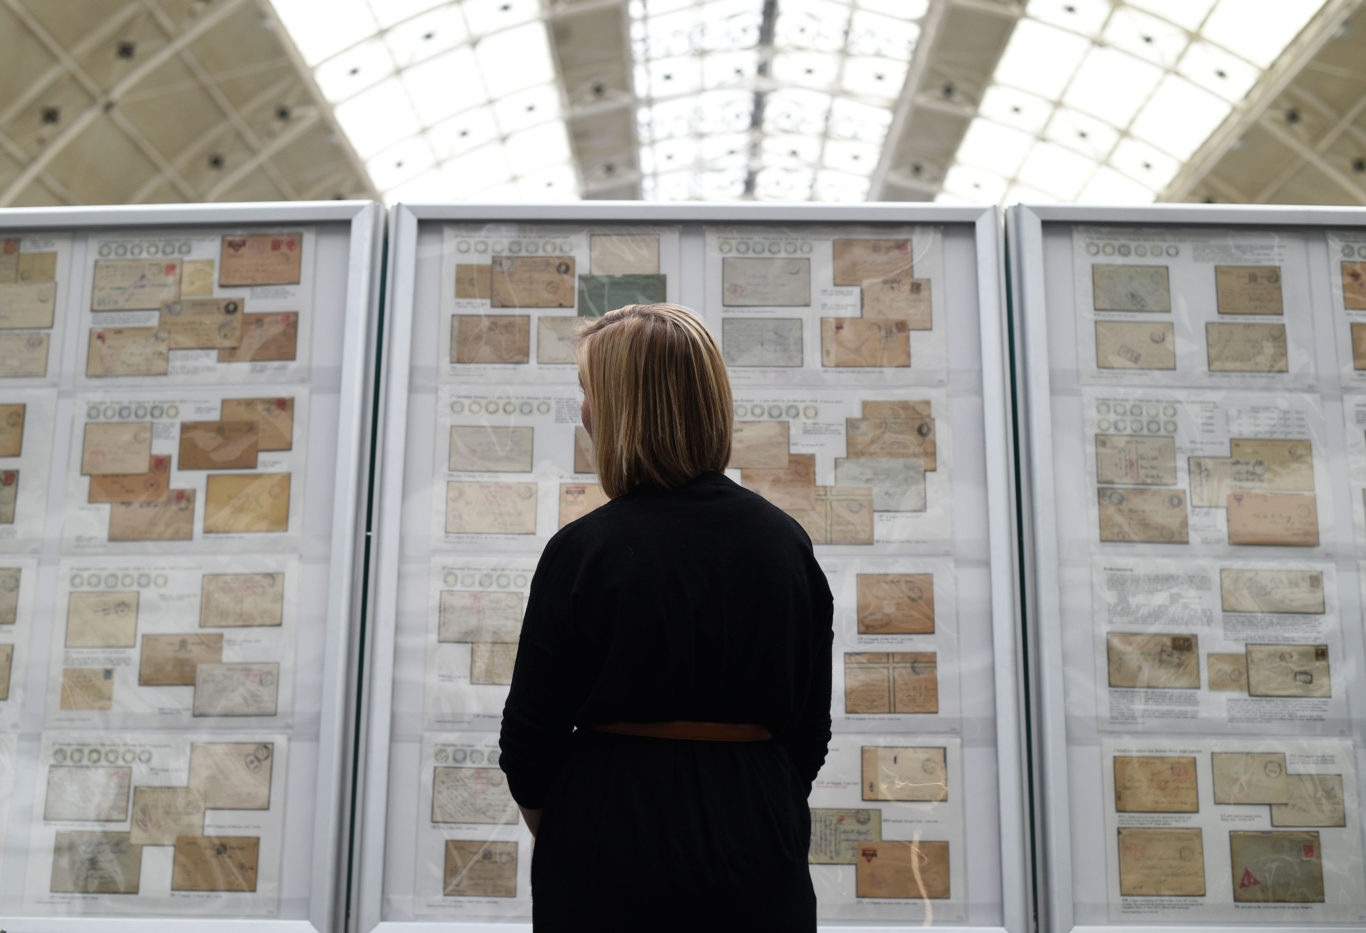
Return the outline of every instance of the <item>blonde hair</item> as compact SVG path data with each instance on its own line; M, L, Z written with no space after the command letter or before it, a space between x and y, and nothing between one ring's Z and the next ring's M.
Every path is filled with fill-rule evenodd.
M605 314L578 330L577 357L590 410L595 463L603 491L613 499L642 484L671 488L680 486L706 471L722 471L730 459L733 429L733 402L724 360L712 335L691 311L675 304L628 305Z

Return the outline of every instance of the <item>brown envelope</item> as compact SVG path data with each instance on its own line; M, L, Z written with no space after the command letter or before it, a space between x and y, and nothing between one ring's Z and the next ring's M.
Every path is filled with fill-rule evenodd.
M17 621L17 611L22 572L21 568L9 567L0 567L0 625L13 624Z
M1221 596L1221 607L1224 612L1311 614L1322 614L1326 611L1322 573L1318 571L1251 569L1227 569L1220 570Z
M209 474L206 481L206 504L204 522L204 533L283 533L288 532L291 483L291 473Z
M816 486L815 495L815 510L789 509L788 514L806 530L813 543L835 545L870 545L874 543L874 515L873 492L871 487Z
M511 683L518 644L501 642L485 643L477 642L472 644L470 683L480 685L506 685Z
M136 259L132 260L99 260L95 262L91 309L98 311L159 310L164 302L176 300L179 296L180 264L178 260L164 259Z
M127 767L59 766L54 764L48 771L45 796L43 820L60 822L71 821L121 822L127 819L132 770Z
M1245 653L1208 653L1206 660L1208 689L1213 691L1247 693L1247 669Z
M731 468L785 469L788 465L790 424L786 421L736 421L734 425L731 458L727 466Z
M1327 644L1249 644L1245 646L1248 678L1248 691L1251 696L1274 697L1328 697L1332 695L1329 653Z
M576 316L555 317L541 316L537 323L537 362L543 364L575 364L575 359L576 334L582 320Z
M459 840L449 839L444 842L443 896L495 897L516 897L518 843L474 840Z
M866 280L901 274L910 275L913 269L912 242L908 239L838 239L833 239L833 284L839 286L861 285Z
M50 887L50 893L89 894L139 894L142 847L130 842L130 832L57 831L55 835Z
M937 661L935 652L912 653L845 653L845 683L846 713L903 713L907 714L934 713L938 711L937 674Z
M134 788L131 824L131 842L136 845L174 845L178 836L197 836L203 833L205 807L203 794L194 788L180 787L142 786Z
M57 285L53 282L38 282L0 284L0 329L6 330L40 328L49 328L53 326Z
M180 836L175 839L171 891L253 892L257 889L260 838L241 836Z
M1097 483L1104 484L1155 486L1171 486L1177 484L1177 471L1174 438L1169 436L1134 437L1121 435L1097 434L1095 440Z
M251 420L184 423L180 425L179 470L255 469L257 465L259 430L258 422Z
M268 810L270 806L274 743L191 743L188 786L202 792L207 809L240 810Z
M487 301L490 297L490 266L483 264L456 264L455 269L455 298Z
M855 877L856 896L863 898L898 898L937 899L950 897L949 843L945 841L884 841L858 844Z
M905 321L912 331L932 330L931 280L912 278L907 274L867 280L861 284L861 313L864 318L887 319Z
M15 520L15 514L19 481L19 471L15 470L0 471L0 524L13 524Z
M26 404L0 404L0 457L16 457L21 456Z
M516 805L508 789L506 776L498 768L464 767L435 767L433 774L433 796L431 819L437 823L461 823L514 824L518 822Z
M1366 370L1366 323L1352 322L1350 326L1350 335L1354 370L1359 371Z
M126 648L135 646L140 597L139 591L118 592L103 591L99 592L73 592L69 594L64 645L68 648Z
M1315 487L1313 467L1312 444L1309 439L1253 439L1233 438L1230 442L1230 451L1233 458L1264 461L1267 465L1267 486L1272 491L1313 491Z
M186 260L182 262L181 281L181 297L185 298L196 297L212 297L214 287L215 265L215 260Z
M144 634L142 641L138 683L142 686L194 686L197 667L201 664L220 662L222 658L223 636L217 633L206 633L176 634Z
M1283 313L1280 266L1215 266L1217 312L1221 314L1278 315Z
M910 459L923 461L926 472L937 470L935 419L927 417L904 419L863 417L846 419L846 449L848 458L867 459Z
M575 303L575 261L573 257L493 256L491 264L490 305L494 308L573 308Z
M948 800L946 750L942 747L908 747L864 746L862 750L862 799L866 801L921 801L936 802Z
M763 496L780 509L789 510L816 510L815 454L786 454L787 464L785 468L774 469L746 467L741 469L741 484L746 488ZM749 424L771 424L768 422L753 422ZM779 422L786 428L787 422Z
M590 272L595 275L656 274L660 272L659 247L659 236L655 234L592 234L590 238Z
M269 627L283 625L284 573L240 573L235 574L205 574L202 578L199 624L201 628L216 627Z
M1176 370L1174 328L1171 323L1148 322L1097 321L1095 325L1096 365L1101 369Z
M171 489L162 499L142 502L115 502L111 504L109 531L109 541L188 540L193 539L193 524L195 508L195 489Z
M933 575L929 573L915 574L861 574L857 575L857 625L859 634L927 634L935 631Z
M452 327L451 361L458 364L516 364L529 362L530 330L530 317L514 315L454 315Z
M1198 828L1118 828L1118 837L1120 893L1125 896L1148 896L1185 897L1202 896L1206 893L1204 871L1202 830Z
M294 399L289 397L266 398L223 399L220 418L225 421L255 420L258 424L258 447L259 451L291 450L294 408Z
M1198 637L1193 635L1175 635L1140 633L1109 633L1107 637L1108 685L1117 688L1182 689L1198 689L1200 685L1199 670Z
M1189 457L1188 462L1191 507L1224 508L1229 494L1233 492L1259 492L1268 490L1268 466L1265 460L1249 460L1224 457Z
M559 490L559 511L558 516L560 528L594 510L610 500L598 483L561 483Z
M159 320L159 327L169 335L170 349L195 349L236 348L242 343L243 327L242 300L233 298L201 298L168 302L162 305Z
M1117 311L1167 313L1171 311L1171 297L1168 266L1162 265L1128 265L1092 264L1093 306L1096 311Z
M0 283L10 283L17 280L18 268L18 260L21 242L19 239L0 239Z
M218 363L240 362L290 361L297 359L298 327L298 312L282 312L281 313L241 314L241 343L218 351Z
M52 251L42 252L25 252L18 255L17 268L17 276L19 282L53 282L56 276L57 253Z
M456 472L530 472L533 467L534 429L529 426L457 425L450 427L448 470Z
M89 335L87 369L86 374L90 377L106 377L152 375L166 375L168 371L170 342L166 332L155 327L92 329Z
M0 700L8 700L9 696L14 648L13 644L0 644Z
M300 280L302 252L302 232L260 234L241 236L223 236L221 247L219 285L225 287L299 284Z
M1276 323L1206 323L1206 332L1209 372L1288 372L1288 352L1285 325Z
M1100 541L1110 542L1171 544L1188 542L1188 525L1185 492L1181 490L1126 487L1107 487L1098 489Z
M1288 803L1271 805L1271 825L1276 826L1307 827L1346 827L1343 778L1341 774L1287 774L1287 781L1289 792Z
M1240 492L1229 494L1227 502L1228 531L1230 544L1306 547L1317 547L1319 543L1316 500L1313 494Z
M534 534L536 529L537 483L503 483L449 482L447 486L445 530L447 534Z
M1289 799L1289 788L1286 776L1286 758L1283 752L1213 752L1212 757L1213 799L1216 804L1242 805L1249 804L1286 804Z
M573 460L575 473L596 473L596 467L591 437L581 424L574 427L574 449Z
M911 362L908 321L865 318L821 318L822 365L826 367L909 367Z
M930 419L932 415L932 403L928 400L864 400L861 407L862 417L866 419L884 419L907 420Z
M70 711L109 711L112 707L115 682L112 669L86 668L64 668L62 674L59 701L59 709Z
M1366 262L1341 262L1341 273L1344 296L1344 307L1348 310L1366 310Z
M1318 832L1271 832L1229 831L1234 902L1245 903L1321 903L1325 901L1320 837Z
M148 423L89 422L85 425L83 439L81 475L145 473L149 468L151 453L152 425Z
M41 377L46 375L50 335L46 333L14 333L0 335L0 377L10 378Z
M1115 788L1115 807L1117 812L1197 813L1199 809L1196 775L1196 761L1195 757L1133 756L1116 755L1113 761Z
M131 474L108 474L91 476L88 497L88 503L138 502L155 501L165 497L169 490L170 468L171 458L167 456L153 456L147 472Z

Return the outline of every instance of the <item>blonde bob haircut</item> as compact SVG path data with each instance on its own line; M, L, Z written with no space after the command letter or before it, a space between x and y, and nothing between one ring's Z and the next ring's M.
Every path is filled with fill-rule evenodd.
M723 357L712 335L692 312L678 305L659 303L647 305L628 305L609 312L578 330L576 354L590 411L594 455L599 481L606 495L613 499L642 484L667 488L679 487L705 472L723 470L730 459L733 430L733 402Z

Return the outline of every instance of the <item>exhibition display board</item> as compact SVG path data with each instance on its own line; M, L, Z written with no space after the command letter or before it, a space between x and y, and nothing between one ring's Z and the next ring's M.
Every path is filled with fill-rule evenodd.
M375 561L368 637L362 772L357 822L354 930L484 928L529 924L531 842L498 768L498 732L526 596L541 548L557 529L603 503L582 425L573 333L582 322L625 303L671 301L696 309L720 341L735 391L736 441L728 475L785 509L809 531L835 596L834 740L811 797L813 836L809 857L822 926L934 924L1024 932L1030 923L1015 528L999 213L994 209L891 205L823 206L576 204L560 206L398 206L391 213L385 354L375 501Z
M1328 923L1366 930L1361 801L1366 724L1362 624L1366 512L1366 213L1361 210L1157 207L1122 209L1023 206L1007 215L1020 382L1027 596L1039 742L1035 744L1043 929L1156 928L1194 924L1233 931L1263 924L1300 930Z
M0 214L0 834L0 926L34 931L195 929L332 930L341 922L355 706L353 692L361 542L383 210L377 203L8 210Z

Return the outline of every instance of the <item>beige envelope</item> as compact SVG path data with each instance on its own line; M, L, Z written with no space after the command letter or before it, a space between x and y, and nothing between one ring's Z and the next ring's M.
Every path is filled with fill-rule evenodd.
M232 421L182 422L180 426L179 461L178 465L180 470L255 469L257 465L259 430L258 422L251 420Z
M811 305L811 266L809 258L724 258L722 262L722 303L724 307L807 307Z
M1271 822L1272 826L1305 827L1346 827L1346 818L1343 779L1341 774L1287 774L1289 796L1288 803L1271 805Z
M447 534L536 534L537 483L519 483L449 482L447 486L445 530Z
M858 846L855 879L856 896L867 898L896 898L937 899L950 897L949 843L945 841L884 841L863 843Z
M117 592L73 592L69 595L64 645L69 648L125 648L135 646L140 596L139 591Z
M185 835L175 838L171 891L255 892L257 888L260 838L245 836L195 836Z
M1325 901L1321 844L1319 832L1256 831L1229 831L1234 902L1242 903L1321 903Z
M1185 492L1181 490L1126 487L1104 487L1097 490L1099 510L1100 540L1105 542L1183 544L1188 542L1188 524Z
M732 453L727 467L744 469L749 468L783 470L787 468L789 461L789 421L735 421L733 428Z
M1118 837L1120 893L1125 896L1193 897L1206 895L1202 832L1199 828L1130 828L1118 828Z
M1348 310L1366 310L1366 262L1341 262L1341 273L1344 296L1344 308Z
M53 326L57 285L53 282L45 281L0 284L0 329L8 330L36 328L49 328Z
M1251 696L1276 697L1328 697L1332 695L1328 646L1324 644L1247 644L1246 648L1248 691Z
M83 439L81 475L114 474L137 474L147 472L150 464L153 427L151 423L90 422L85 425Z
M0 404L0 457L16 457L21 456L26 404Z
M243 301L235 298L200 298L168 302L162 305L159 320L159 327L169 335L170 349L197 349L236 348L242 343L244 318L242 313Z
M1095 440L1097 483L1104 484L1155 486L1171 486L1177 484L1177 473L1174 438L1169 436L1154 436L1146 437L1097 434Z
M590 238L590 272L595 275L657 274L660 270L658 234L592 234Z
M486 264L456 264L455 269L455 298L485 301L489 300L491 284L490 275L490 266Z
M725 362L732 367L768 367L791 368L803 366L804 353L803 321L798 318L768 318L728 317L722 320L722 349Z
M205 814L204 794L193 788L181 787L141 786L134 788L131 823L131 842L136 845L174 846L177 836L197 836L202 834Z
M487 643L475 642L472 646L470 683L478 685L506 685L511 683L517 649L517 644L497 642Z
M241 236L223 236L221 244L219 285L225 287L299 284L300 280L302 252L302 232L260 234Z
M166 375L168 371L170 342L167 332L155 327L128 327L90 330L88 346L87 377L108 377L150 375Z
M456 425L450 428L449 470L456 472L530 472L533 467L533 452L534 430L531 426Z
M9 567L0 567L0 625L16 623L22 573L21 568Z
M857 578L857 625L859 634L887 634L892 635L933 633L935 629L933 574L928 573L912 574L870 574L858 573Z
M1264 461L1267 465L1267 487L1273 491L1311 491L1315 489L1311 440L1305 439L1256 439L1234 438L1230 440L1230 455L1235 459Z
M135 895L139 893L142 847L132 843L128 832L56 831L49 891L56 894L119 895Z
M908 321L865 318L821 318L822 365L828 367L909 367L911 363L909 335L910 327Z
M814 543L834 545L870 545L874 543L874 515L873 492L871 487L836 487L817 486L815 493L815 510L788 509L788 514L806 530Z
M862 760L862 799L866 801L924 801L935 802L948 800L946 750L942 747L907 747L865 746L861 748Z
M298 329L298 312L282 312L278 313L241 314L241 337L240 344L218 350L218 363L240 362L290 361L297 359Z
M99 260L95 262L91 306L94 311L159 310L164 302L179 299L180 262L173 259L136 259L132 260Z
M207 809L238 810L268 810L270 806L274 748L273 743L191 743L188 786L202 792Z
M520 592L442 590L440 594L438 621L438 643L500 642L514 643L519 640L523 608L523 598Z
M1101 369L1176 370L1174 328L1171 323L1156 322L1097 321L1095 325L1096 365Z
M932 309L930 280L912 278L907 274L867 280L861 284L861 313L864 318L886 319L905 321L912 331L932 331Z
M12 644L0 644L0 701L9 699L14 647Z
M221 408L221 419L225 421L255 420L258 424L258 447L259 451L292 450L294 399L289 397L267 398L224 399Z
M913 270L913 255L912 244L909 239L838 239L833 239L833 284L837 286L859 285L870 279L896 275L910 276Z
M442 892L444 896L498 897L516 897L518 843L504 842L447 839L444 843L444 867Z
M785 467L776 469L747 467L741 469L741 484L746 488L763 496L780 509L789 510L816 510L815 454L785 454L787 462ZM780 424L786 429L787 422L750 422L749 424ZM746 453L756 453L758 449L752 449ZM786 447L785 435L782 446ZM735 457L733 447L732 464Z
M541 364L574 364L576 360L575 352L577 332L582 320L576 316L543 316L538 318L537 327L537 362Z
M809 864L852 864L856 858L857 846L861 843L881 840L881 810L873 808L865 809L833 809L812 807L810 811L811 833L808 855Z
M575 261L573 257L532 256L493 256L491 263L490 305L494 308L573 308L575 303Z
M132 772L129 767L81 766L67 766L53 765L47 773L43 820L50 821L122 822L127 819Z
M1224 266L1215 266L1217 312L1221 314L1278 315L1283 313L1280 266Z
M53 251L23 252L18 256L17 267L17 277L19 282L53 282L56 277L57 252Z
M598 483L561 483L559 487L559 500L558 527L562 528L569 523L585 515L606 503L609 499Z
M517 807L508 789L506 776L497 768L455 767L435 767L433 775L433 798L431 816L433 823L448 823L515 824L518 820Z
M575 473L596 473L595 457L591 437L581 424L574 427L574 449L573 460Z
M1288 352L1285 325L1277 323L1206 323L1206 332L1209 372L1288 372Z
M167 456L152 456L146 472L126 474L104 474L91 476L87 502L92 503L135 502L157 501L165 497L169 491L171 458Z
M1221 596L1221 608L1225 612L1310 614L1322 614L1326 612L1322 572L1316 571L1223 568L1220 572Z
M529 362L530 330L531 317L514 315L454 315L452 330L451 361L460 364L516 364Z
M1142 633L1109 633L1107 637L1108 685L1115 688L1198 689L1200 685L1198 643L1198 636Z
M115 682L113 669L87 668L63 668L59 699L59 709L71 711L107 711L112 709Z
M1350 326L1350 335L1353 359L1353 369L1359 371L1366 370L1366 323L1352 322Z
M291 473L210 474L206 480L206 501L204 528L205 533L284 533L288 531L291 482Z
M15 520L15 514L18 498L19 471L15 470L0 471L0 524L13 524Z
M1227 509L1229 540L1231 544L1307 547L1318 547L1319 541L1316 500L1313 494L1240 492L1229 494L1227 501Z
M1213 691L1247 693L1247 666L1245 653L1208 653L1206 659L1208 689Z
M908 419L865 417L846 419L846 449L848 459L911 459L923 461L926 472L937 470L937 450L934 418L920 417Z
M1283 752L1212 752L1213 799L1216 804L1239 805L1258 804L1286 804L1289 799L1289 787L1286 774L1286 758Z
M1117 812L1162 813L1195 813L1199 811L1195 758L1171 756L1136 756L1116 755L1113 760L1115 788L1115 808Z
M1269 468L1265 460L1227 458L1223 457L1189 457L1188 468L1191 494L1190 503L1192 507L1224 508L1229 494L1233 492L1262 492L1268 489Z
M207 297L212 296L214 288L215 260L186 260L182 262L181 283L181 297L185 298L196 297Z
M845 653L845 689L847 713L888 713L909 714L934 713L938 711L937 657L935 652L915 652L911 653Z
M1167 313L1171 311L1171 295L1168 266L1162 265L1130 265L1092 264L1093 306L1096 311L1115 311Z
M199 627L271 627L283 625L284 573L238 573L234 574L204 574L202 580Z
M0 377L9 378L41 377L46 375L50 335L46 333L30 333L0 334Z
M932 418L932 403L928 400L863 400L861 408L862 418L869 419L917 420Z
M920 459L898 458L846 458L836 457L834 461L834 477L837 486L846 487L868 486L872 489L874 510L881 512L922 512L926 510L926 485L924 461Z
M194 489L172 489L160 500L136 502L113 502L110 508L109 541L192 540L193 533L196 494Z
M142 686L194 686L197 668L202 664L218 662L222 659L223 637L220 633L144 634L142 640L138 682Z
M203 663L195 667L193 716L274 716L278 713L279 663Z
M21 240L12 239L0 239L0 283L10 283L17 280L18 268L18 260L20 253Z

